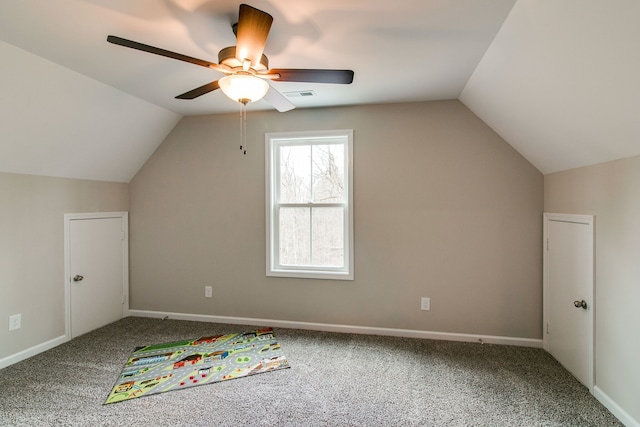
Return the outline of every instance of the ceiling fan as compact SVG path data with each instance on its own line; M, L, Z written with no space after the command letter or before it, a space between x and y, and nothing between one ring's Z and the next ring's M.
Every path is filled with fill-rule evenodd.
M233 29L237 39L236 46L224 47L218 54L218 64L111 35L107 37L107 42L190 63L219 71L226 76L177 96L176 99L193 99L218 89L222 90L228 97L244 105L264 98L280 111L287 111L295 107L284 96L270 86L267 81L349 84L353 81L354 72L350 70L312 69L269 69L269 60L263 53L266 42L273 20L270 14L245 4L241 4L239 10L239 18Z

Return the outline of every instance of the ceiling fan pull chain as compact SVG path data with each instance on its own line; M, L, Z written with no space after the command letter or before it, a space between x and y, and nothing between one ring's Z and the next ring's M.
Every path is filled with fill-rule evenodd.
M240 127L239 129L240 133L240 150L244 149L243 148L243 116L243 107L241 106L240 114L239 119L240 117L240 123L239 121Z
M243 104L242 111L243 109L243 143L244 149L243 154L246 155L247 153L247 143L246 124L246 104Z
M242 150L244 155L248 154L247 153L246 140L246 103L241 103L240 120L240 140L241 138L240 150Z

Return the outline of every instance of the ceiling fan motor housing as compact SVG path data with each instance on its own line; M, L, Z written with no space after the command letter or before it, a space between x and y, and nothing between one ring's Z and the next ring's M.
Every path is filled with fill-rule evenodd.
M236 57L236 46L230 46L222 49L218 54L218 63L223 64L233 69L243 68L243 61L242 61ZM262 54L260 63L257 65L252 65L251 68L256 72L263 72L269 70L269 62L267 57L263 54Z

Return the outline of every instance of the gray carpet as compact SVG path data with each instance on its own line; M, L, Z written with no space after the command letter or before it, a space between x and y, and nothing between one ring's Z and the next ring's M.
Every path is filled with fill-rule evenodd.
M542 349L320 332L277 328L276 333L292 368L240 379L159 394L108 405L103 404L129 355L136 346L210 335L251 330L252 326L135 318L127 318L0 371L0 426L115 426L144 425L167 426L606 426L621 425L587 390Z

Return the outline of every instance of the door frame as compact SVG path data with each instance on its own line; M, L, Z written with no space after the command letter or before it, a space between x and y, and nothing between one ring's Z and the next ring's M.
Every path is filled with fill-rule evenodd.
M588 231L591 237L588 252L592 254L591 258L591 265L588 269L589 277L588 284L589 288L588 295L591 301L591 310L589 310L587 323L588 327L589 347L588 356L589 375L587 387L593 395L596 375L595 358L595 312L596 308L595 291L595 251L594 216L589 215L552 213L544 213L543 230L543 348L549 352L549 342L547 336L547 328L549 316L549 306L547 298L549 294L548 265L548 225L550 221L571 223L584 225L588 227Z
M78 220L121 218L123 226L122 252L123 260L123 293L124 297L123 310L123 317L129 316L129 279L128 226L128 212L100 212L98 213L70 213L64 214L64 272L65 294L65 336L67 341L71 339L71 268L70 264L71 260L70 247L70 227L71 221Z

